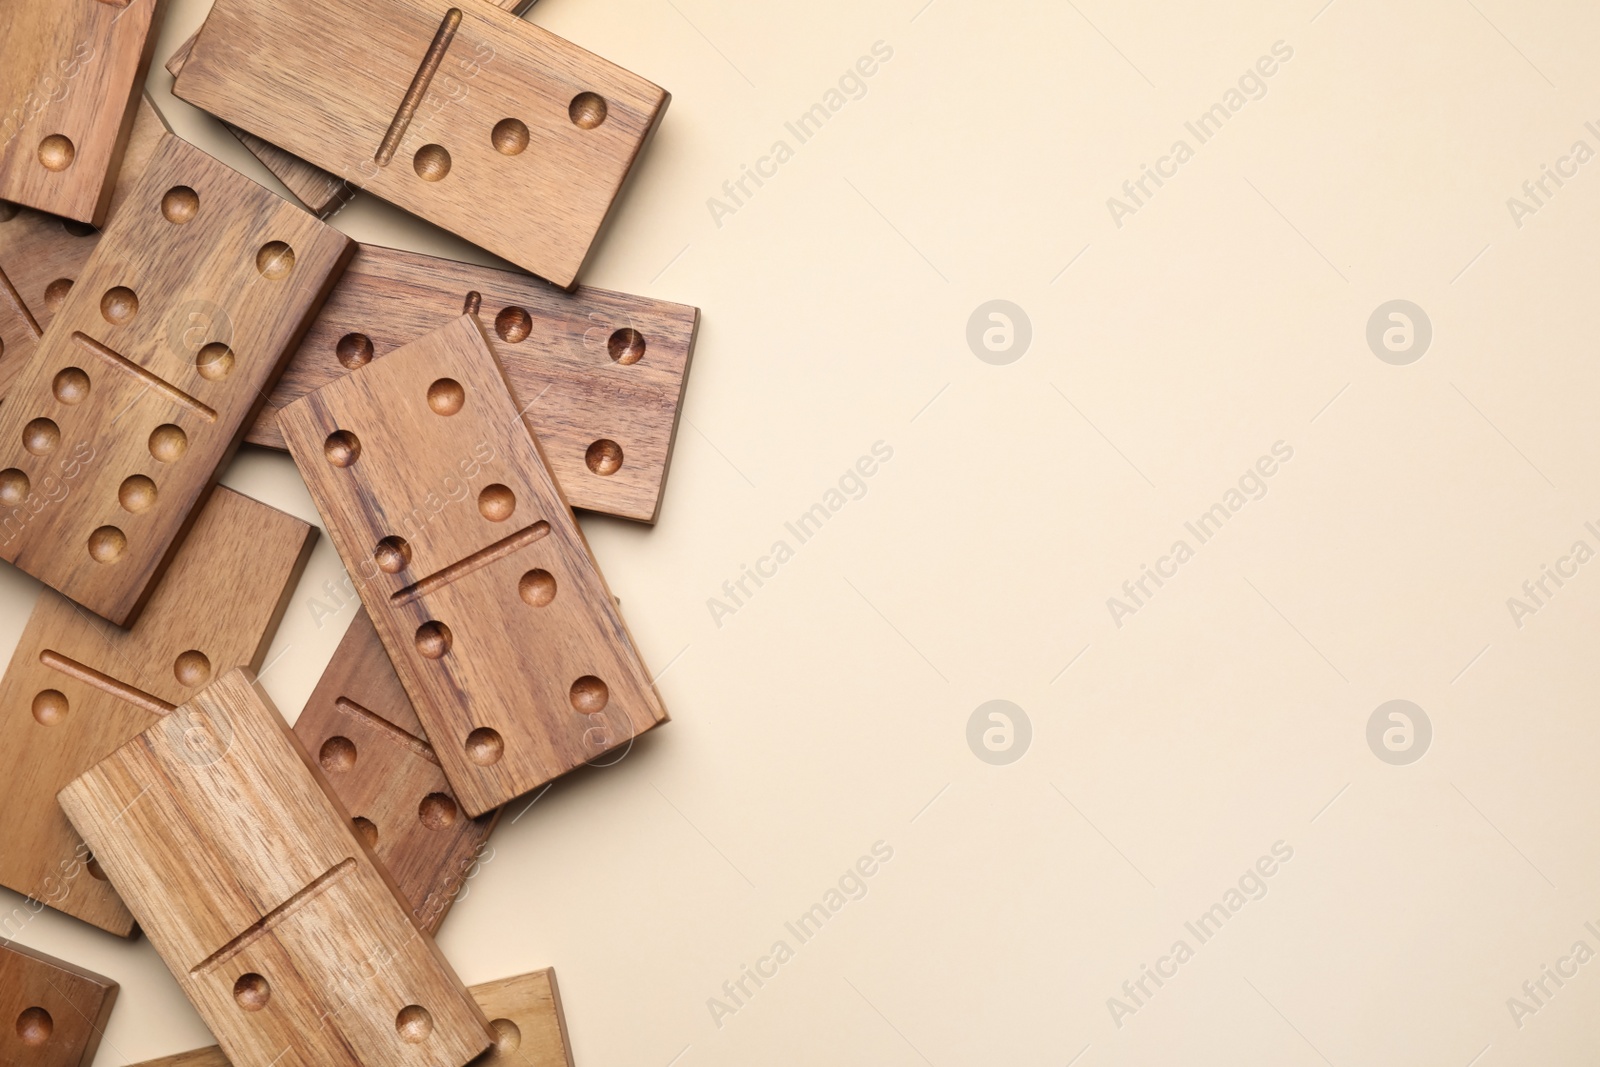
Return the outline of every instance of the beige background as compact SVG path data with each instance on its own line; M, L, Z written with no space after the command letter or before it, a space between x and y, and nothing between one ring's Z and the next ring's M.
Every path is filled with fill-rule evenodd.
M562 781L494 837L495 855L442 930L441 944L468 983L555 965L581 1067L768 1064L1576 1065L1600 1053L1600 962L1589 962L1519 1027L1506 1001L1581 940L1600 951L1600 855L1597 838L1600 563L1590 563L1517 627L1506 602L1600 521L1594 323L1600 161L1585 166L1518 227L1506 202L1600 125L1600 8L1490 0L978 4L957 0L721 5L704 0L544 0L530 18L667 86L676 99L585 281L702 306L705 317L666 502L655 529L586 517L584 525L675 719L614 766ZM123 943L53 913L32 923L21 940L115 977L124 989L97 1063L117 1066L209 1042L147 941ZM264 684L291 718L309 694L349 615L316 626L310 605L341 567L324 538L272 650ZM1267 486L1120 628L1105 603L1169 546L1279 440L1294 450ZM880 440L894 457L735 614L714 621L709 601ZM1388 699L1416 701L1435 731L1423 759L1393 767L1367 747L1367 719ZM1433 345L1407 367L1380 362L1364 338L1374 308L1410 299L1432 319ZM471 258L458 242L365 197L336 220L356 238ZM1009 366L980 362L964 336L974 308L999 297L1032 319L1032 346ZM1012 700L1032 721L1031 748L1006 767L980 762L965 740L974 708ZM315 522L315 512L286 456L246 449L225 483ZM880 40L894 57L804 146L784 130ZM894 855L808 945L785 930L881 840ZM1207 945L1185 930L1280 840L1294 855ZM1294 53L1208 144L1184 130L1280 40ZM214 122L172 99L159 69L150 85L177 130L244 170L270 180ZM1195 155L1119 228L1106 202L1181 137ZM1119 1028L1106 1001L1183 937L1196 953ZM782 137L795 156L719 226L706 202ZM783 938L798 950L736 1013L715 1021L707 1002ZM15 642L37 587L10 570L0 575L0 650ZM201 21L208 0L175 0L158 49L164 57Z

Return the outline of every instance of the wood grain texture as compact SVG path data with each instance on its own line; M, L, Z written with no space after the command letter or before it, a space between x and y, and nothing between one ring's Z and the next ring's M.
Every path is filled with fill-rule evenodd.
M429 937L415 927L385 874L354 835L348 814L326 790L319 772L246 670L235 669L63 789L59 799L232 1063L244 1067L460 1067L493 1044L487 1020Z
M30 361L15 376L0 415L0 557L120 626L136 617L203 496L237 446L250 419L354 249L341 234L171 134L161 139L141 180L109 225ZM149 479L156 492L138 508L128 505L125 487L129 478ZM52 479L66 488L55 501L41 494Z
M92 226L0 201L0 346L0 399L4 396L11 380L29 357L98 242L100 232ZM161 137L170 131L147 95L141 94L130 138L113 192L110 213L114 213L131 192Z
M41 594L0 685L0 802L0 824L8 829L0 845L0 884L120 936L130 936L134 920L55 801L59 789L193 695L209 679L239 665L258 669L308 556L316 527L220 486L208 500L139 621L129 631L113 628L49 589Z
M33 1067L90 1067L120 989L117 982L13 942L0 940L0 1021L0 1064Z
M352 184L250 133L225 123L230 132L311 212L322 218L327 218L348 202L355 190ZM165 68L176 79L180 73L196 38L192 35L167 61ZM490 0L495 4L519 16L537 0Z
M10 0L4 5L5 33L0 36L0 98L6 109L0 120L0 198L84 223L98 225L104 221L131 129L166 0L131 0L127 2L27 2Z
M309 210L320 218L327 218L347 203L356 191L353 184L325 171L286 151L229 123L223 123L241 144L284 184L285 188ZM175 79L180 74L196 39L192 35L168 60L165 67Z
M669 97L662 89L482 0L217 0L173 89L177 96L566 288L574 283L593 241Z
M496 1046L477 1062L473 1067L511 1067L514 1063L536 1067L573 1067L573 1059L554 969L547 969L472 987L473 995L488 1017L497 1035Z
M464 810L475 817L625 743L668 717L570 509L519 414L478 321L466 316L282 409L279 426Z
M530 276L362 244L253 424L245 440L270 447L284 448L276 411L301 396L454 320L467 309L479 316L516 400L572 506L646 522L656 521L669 467L699 320L698 308L582 286L570 294ZM621 457L620 466L590 461L595 442L609 442L607 455Z
M413 709L364 608L353 621L293 729L307 750L318 759L326 778L397 885L417 924L429 934L437 930L462 889L498 819L501 808L475 819L464 815L434 752L424 737Z
M428 736L364 607L358 607L356 613L322 676L312 700L329 692L336 699L339 695L355 694L351 697L403 731L425 742ZM308 744L308 750L316 751Z
M208 1046L204 1048L142 1062L134 1067L231 1067L230 1062L219 1046Z
M32 359L42 334L41 326L22 298L16 284L0 266L0 400L19 369Z
M554 970L549 968L528 974L473 986L468 990L489 1019L496 1036L495 1046L473 1061L470 1067L574 1067ZM143 1062L135 1067L232 1067L220 1048L212 1047Z

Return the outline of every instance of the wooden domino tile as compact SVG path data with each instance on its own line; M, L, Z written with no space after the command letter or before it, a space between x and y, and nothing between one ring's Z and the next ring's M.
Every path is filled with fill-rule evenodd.
M415 713L364 609L355 617L293 729L307 750L318 760L330 785L354 819L356 827L395 882L415 921L427 932L435 933L464 885L500 815L501 808L473 820L463 813L432 748L419 734Z
M91 1067L119 990L117 982L13 942L0 940L0 1041L0 1064L33 1067Z
M105 231L33 357L14 377L0 414L0 557L120 626L130 623L148 596L207 488L237 446L250 419L354 249L341 234L169 133L157 146L143 176ZM57 500L40 495L52 483L65 487Z
M42 329L46 328L98 243L100 231L90 226L28 208L13 206L0 209L0 268L10 279ZM141 94L123 163L112 193L111 213L131 196L161 139L171 132L147 95Z
M5 32L0 37L0 97L9 109L0 119L0 198L93 226L104 221L132 125L166 0L97 0L93 2L9 2L5 4Z
M483 0L216 0L175 85L175 95L565 288L573 285L595 237L670 97L660 88Z
M494 1046L472 1062L471 1067L574 1067L554 970L548 969L470 987L469 992L491 1021L490 1025L496 1035ZM211 1047L144 1062L134 1067L232 1067L219 1048Z
M232 125L227 126L247 150L281 181L290 192L318 217L326 218L348 202L355 190L352 183L327 172L276 146ZM164 67L175 78L180 74L196 38L192 36L168 60ZM537 0L490 0L519 16Z
M323 696L348 696L402 731L427 743L428 736L388 656L365 608L359 607L319 682L311 701ZM309 752L318 750L301 734Z
M42 334L41 326L22 298L13 282L0 267L0 400L16 372L32 358Z
M284 448L276 422L278 408L468 312L479 316L514 394L571 506L653 523L665 486L699 318L695 307L585 287L568 294L530 276L362 244L247 434L247 442Z
M189 698L213 676L239 665L258 669L313 544L316 527L220 486L209 498L140 620L129 631L111 627L48 589L41 594L0 685L0 802L0 824L7 828L6 846L0 849L0 884L120 936L130 935L134 920L56 803L56 793L67 783Z
M0 347L0 398L4 397L11 378L31 356L42 333L68 293L98 241L99 233L94 227L32 209L0 201ZM132 190L167 126L146 95L142 95L109 209L114 212Z
M348 814L325 788L319 771L246 671L235 669L61 790L60 801L225 1053L238 1067L460 1067L494 1044L488 1021L432 941L412 923L392 884L354 834Z
M478 321L463 315L452 323L282 408L279 419L287 444L467 815L479 815L623 744L668 717L568 506L520 416Z
M573 1067L573 1060L554 970L548 968L524 975L473 986L473 996L489 1018L496 1037L495 1047L473 1067L510 1067L513 1063L535 1067Z
M200 1049L141 1062L133 1067L231 1067L230 1062L219 1046L209 1046Z
M309 163L235 126L224 123L228 129L248 151L284 184L285 188L311 212L321 218L327 218L349 201L356 190L352 184ZM192 35L167 61L165 68L175 79L180 74L194 44L196 38Z

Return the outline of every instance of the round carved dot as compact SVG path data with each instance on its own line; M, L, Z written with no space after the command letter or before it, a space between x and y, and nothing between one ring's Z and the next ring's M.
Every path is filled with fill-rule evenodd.
M592 714L602 711L608 703L609 695L608 687L600 678L590 675L586 675L576 680L571 686L569 697L574 709L584 714Z
M478 507L484 518L492 522L501 522L511 517L516 505L516 497L509 487L499 483L486 486L479 494Z
M189 650L180 654L176 659L174 665L174 674L178 682L184 686L195 687L203 685L209 680L212 670L209 658L198 650Z
M525 123L515 118L505 118L495 125L492 132L492 142L497 151L508 156L518 155L527 148L530 138L529 130Z
M105 564L114 563L123 556L127 547L127 537L118 527L106 525L97 529L90 535L87 545L90 556L96 561Z
M20 209L16 204L9 201L0 200L0 223L9 221L19 213Z
M19 1016L16 1023L16 1031L23 1044L32 1047L43 1045L50 1037L53 1030L53 1020L48 1011L41 1007L34 1006L26 1009Z
M608 439L601 439L592 443L586 451L586 463L590 471L600 476L611 476L623 465L623 451L616 442Z
M93 225L72 220L62 219L62 228L70 237L79 238L96 235L99 231Z
M152 431L148 444L150 453L156 460L166 463L173 462L182 457L186 451L188 442L186 433L179 427L173 424L163 424Z
M196 369L201 377L209 381L220 381L230 374L235 364L235 355L230 346L221 342L211 342L201 348L196 357Z
M460 411L464 404L465 398L464 388L455 379L442 378L433 382L429 387L427 393L427 402L433 412L442 416L451 416Z
M47 309L53 312L59 309L73 285L73 280L66 278L58 278L47 285L44 294L44 303Z
M497 316L495 322L496 333L503 340L510 343L520 343L530 335L532 328L532 317L524 308L513 306L503 309Z
M452 635L448 625L433 619L421 625L415 633L415 647L422 656L431 659L439 659L449 651L452 641Z
M123 509L133 514L140 514L150 509L156 502L158 494L156 485L149 477L142 475L134 475L124 479L119 488L118 495L119 503Z
M451 169L451 156L445 148L436 144L428 144L419 149L414 158L413 163L416 174L425 181L436 182L446 177Z
M233 993L239 1007L246 1012L257 1012L266 1007L271 995L270 985L262 975L253 972L242 975L235 983Z
M490 1025L495 1035L495 1042L493 1048L494 1054L501 1056L508 1056L519 1048L522 1036L520 1029L511 1019L500 1018L492 1021Z
M359 457L361 449L360 441L351 431L339 430L329 435L325 441L325 456L331 465L342 468L352 466Z
M24 428L22 441L25 449L31 454L38 456L49 454L59 445L60 432L56 423L51 419L40 417L30 421Z
M81 368L70 367L62 370L55 375L52 384L52 392L58 402L70 406L81 403L88 395L91 383L89 377Z
M569 117L574 124L584 129L593 129L601 125L607 117L607 106L604 99L596 93L586 91L575 96L569 106Z
M351 333L343 336L336 344L336 357L341 365L348 369L356 369L370 362L374 354L374 346L369 336L359 333Z
M331 773L344 773L354 768L358 758L358 752L354 743L346 737L336 735L327 739L319 749L319 762L324 770Z
M185 186L175 186L165 193L162 200L162 213L167 220L175 224L183 224L189 222L197 215L199 207L199 196L192 188Z
M432 1033L433 1021L429 1012L419 1005L409 1005L401 1010L396 1017L396 1029L401 1039L407 1043L415 1044L422 1042Z
M527 572L520 578L518 590L521 599L531 606L540 607L547 605L554 599L557 589L557 584L553 574L543 569L535 569Z
M608 350L612 360L622 365L633 365L643 358L646 348L646 342L642 334L631 328L622 328L613 333L608 342Z
M69 710L69 703L64 694L57 690L47 689L37 694L32 701L32 715L40 725L53 726L64 720Z
M273 241L262 246L256 257L256 265L260 274L270 280L280 280L288 276L294 267L295 253L289 245L280 241Z
M30 481L24 472L16 468L8 468L0 472L0 505L15 506L24 502L30 491Z
M455 825L459 817L459 812L456 802L449 795L437 792L428 794L422 801L419 807L418 817L423 826L431 830L440 831L448 829Z
M499 762L504 752L504 742L498 732L490 728L485 727L473 730L467 737L465 745L465 754L470 761L481 766L489 766Z
M102 297L101 306L102 315L108 323L115 325L124 325L132 320L137 313L139 305L137 295L129 287L119 286L108 290Z
M409 543L403 538L396 536L388 536L379 541L374 552L374 559L379 569L385 573L394 574L404 570L409 564L412 552Z
M379 836L376 826L371 820L364 817L355 817L352 821L352 827L357 836L365 845L369 849L375 849L377 845Z
M38 150L39 161L47 169L54 172L64 171L73 164L75 156L75 147L70 139L60 134L53 134L44 138L40 143Z
M86 858L85 863L85 867L92 878L98 881L107 881L107 877L104 872L103 869L91 852Z

